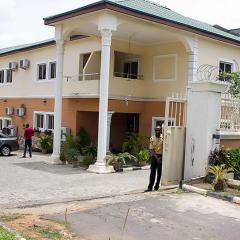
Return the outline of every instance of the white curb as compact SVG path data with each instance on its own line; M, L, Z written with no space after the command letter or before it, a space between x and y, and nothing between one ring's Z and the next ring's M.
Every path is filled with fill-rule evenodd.
M202 189L189 185L185 184L184 183L182 187L185 191L186 190L198 193L203 195L207 195L207 190Z

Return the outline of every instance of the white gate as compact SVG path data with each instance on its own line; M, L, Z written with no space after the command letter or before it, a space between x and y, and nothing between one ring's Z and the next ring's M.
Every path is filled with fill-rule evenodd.
M177 96L175 97L168 97L166 100L165 112L164 133L163 131L164 137L163 156L162 171L162 175L161 184L164 185L178 184L183 178L183 174L185 153L185 148L186 118L186 108L187 102L185 97Z

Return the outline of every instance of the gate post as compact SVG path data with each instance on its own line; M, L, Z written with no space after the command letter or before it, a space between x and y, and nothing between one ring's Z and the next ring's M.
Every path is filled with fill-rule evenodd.
M208 164L208 157L210 152L213 148L213 136L216 132L216 129L220 129L221 109L221 95L226 89L226 83L218 81L217 82L205 81L196 81L189 83L187 101L187 111L186 134L185 162L184 173L184 179L190 179L195 177L204 176L206 171L206 168Z

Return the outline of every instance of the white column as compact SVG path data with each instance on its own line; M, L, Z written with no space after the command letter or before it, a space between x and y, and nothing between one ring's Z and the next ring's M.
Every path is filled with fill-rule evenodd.
M199 39L195 38L191 40L190 45L191 46L189 51L188 54L188 82L197 81L197 77L198 59L198 40Z
M106 149L108 153L110 150L110 140L111 126L112 115L115 113L110 111L108 112L107 121L107 147Z
M106 166L105 159L106 155L107 143L107 135L108 101L108 92L109 84L110 62L110 53L111 41L112 33L110 29L101 29L100 32L101 32L102 42L101 60L100 83L99 106L99 112L98 135L98 145L97 160L95 164L90 166L89 167L88 171L99 173L110 173L114 171L112 166Z
M54 113L54 131L53 148L53 152L52 156L54 163L59 163L60 161L59 157L60 153L61 141L61 133L62 113L62 92L63 72L63 67L64 47L64 40L60 39L56 39L56 75L55 92Z

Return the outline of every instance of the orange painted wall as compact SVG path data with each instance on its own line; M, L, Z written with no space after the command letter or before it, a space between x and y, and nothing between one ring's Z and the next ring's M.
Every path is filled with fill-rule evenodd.
M226 139L225 140L221 140L221 146L225 148L240 148L240 140L238 139L239 140Z

